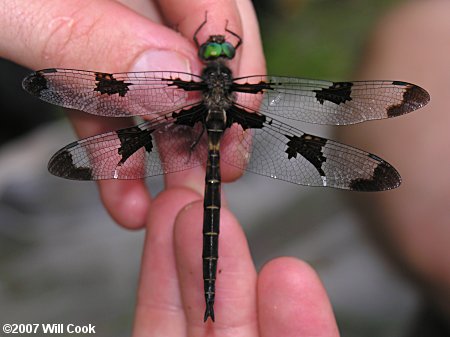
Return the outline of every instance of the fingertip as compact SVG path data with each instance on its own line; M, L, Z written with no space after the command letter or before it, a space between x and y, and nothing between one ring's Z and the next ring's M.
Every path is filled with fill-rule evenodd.
M162 191L152 202L149 208L149 211L147 223L149 227L156 226L163 221L167 221L164 219L171 219L172 224L176 222L180 213L188 206L197 201L201 200L201 195L192 190L192 189L180 187L172 187Z
M316 272L312 269L310 265L303 261L292 257L281 257L276 259L275 259L268 262L264 265L260 273L260 279L271 286L273 282L277 282L280 277L280 274L287 275L291 275L291 277L285 278L282 279L284 285L288 288L294 289L299 287L316 286L321 282Z
M170 50L148 49L139 54L130 68L130 71L134 72L143 71L160 71L176 71L188 73L192 72L191 63L195 61L180 53L175 51Z
M162 192L154 199L149 207L149 212L147 222L147 233L144 244L144 249L142 258L134 326L134 332L139 332L143 335L157 331L164 336L179 336L185 329L185 318L182 304L180 298L180 290L175 263L173 237L173 227L178 212L187 204L199 199L199 195L189 189L173 188Z
M115 221L120 225L129 229L139 229L145 226L146 221L151 199L144 180L117 180L111 181L100 181L99 184L100 195L103 203L108 212Z
M283 257L271 261L264 266L260 273L258 281L258 305L260 324L260 329L264 332L263 336L270 336L291 335L294 331L297 335L314 336L325 336L330 337L339 335L332 308L325 290L316 272L306 263L295 258Z
M256 273L244 233L236 218L225 208L221 208L221 224L216 281L214 310L215 314L215 320L214 327L220 327L231 326L242 329L248 332L256 326ZM209 325L203 325L202 320L204 316L205 304L202 274L202 243L203 203L199 201L186 206L178 215L175 226L175 241L177 265L181 285L183 302L186 309L188 323L202 330Z
M164 177L166 188L187 188L192 190L200 195L203 195L204 191L205 171L203 166L199 166L186 170L165 175Z

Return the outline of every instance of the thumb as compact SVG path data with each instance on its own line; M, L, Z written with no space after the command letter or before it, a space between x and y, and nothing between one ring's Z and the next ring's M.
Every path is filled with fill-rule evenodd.
M0 29L3 33L3 37L0 43L0 56L30 68L37 69L52 67L60 67L113 72L128 71L136 61L140 54L147 50L174 50L188 61L196 62L196 52L191 43L180 35L166 27L151 21L117 2L102 0L90 1L86 0L74 1L52 1L8 1L0 7Z
M150 63L153 70L168 68L173 71L189 71L190 64L198 63L194 46L179 34L140 15L129 8L115 1L100 0L92 1L88 0L66 1L53 0L41 1L5 1L0 8L0 30L2 34L0 41L0 56L27 67L37 69L56 67L112 72L140 70ZM143 181L121 181L112 183L107 181L100 183L100 193L106 207L117 222L127 227L135 228L144 225L150 197ZM84 137L127 126L131 122L123 119L107 119L80 113L72 113L71 117L78 135Z

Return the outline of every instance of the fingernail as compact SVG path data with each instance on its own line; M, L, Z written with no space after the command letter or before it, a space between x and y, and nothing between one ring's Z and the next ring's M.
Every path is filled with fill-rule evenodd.
M178 53L172 51L162 50L149 50L144 52L138 57L133 65L130 70L133 71L170 71L191 72L189 59Z

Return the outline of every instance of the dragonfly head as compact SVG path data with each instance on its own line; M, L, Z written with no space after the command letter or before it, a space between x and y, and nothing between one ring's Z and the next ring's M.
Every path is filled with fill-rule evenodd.
M198 54L200 59L204 61L210 61L215 60L220 58L229 59L233 59L235 55L236 49L233 45L225 40L225 36L221 35L211 35L208 40L199 47L199 52Z

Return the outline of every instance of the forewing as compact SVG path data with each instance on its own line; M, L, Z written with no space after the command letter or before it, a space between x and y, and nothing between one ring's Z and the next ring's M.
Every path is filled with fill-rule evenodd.
M281 122L256 113L248 113L245 118L249 124L258 125L257 121L263 123L257 128L250 128L244 131L242 126L234 127L227 130L231 137L236 137L239 146L224 151L222 157L225 162L229 164L251 172L301 185L333 187L343 189L363 191L376 191L392 189L398 187L401 182L400 175L391 165L375 155L366 152L328 139L304 133ZM248 158L247 162L241 159Z
M112 74L80 70L58 69L53 69L38 70L26 77L23 81L23 88L31 94L47 102L64 107L81 110L91 114L112 117L124 117L136 115L148 115L158 112L162 113L194 105L201 100L200 90L202 85L201 78L192 74L176 72L141 72L119 73Z
M255 109L255 105L261 102L259 111L270 116L276 116L310 123L334 125L346 125L371 120L389 118L405 114L420 108L427 104L430 99L429 94L422 88L413 84L397 81L373 81L335 82L286 77L264 76L252 76L235 79L233 90L239 91L237 103L243 108Z
M153 176L189 169L206 163L206 145L204 141L199 141L199 135L202 131L197 128L176 125L163 118L158 118L157 120L147 121L136 126L105 133L76 141L66 146L53 155L48 164L48 170L54 175L69 179L80 180L125 179L135 179Z

